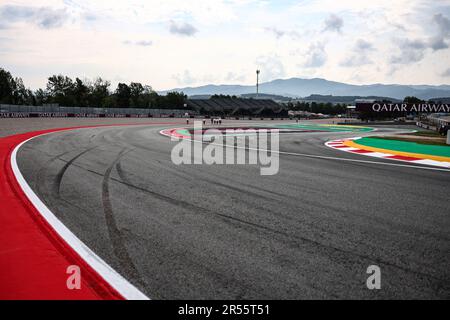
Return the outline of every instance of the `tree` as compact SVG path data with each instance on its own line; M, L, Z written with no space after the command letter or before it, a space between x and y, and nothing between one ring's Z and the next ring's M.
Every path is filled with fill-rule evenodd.
M0 103L6 103L4 104L13 103L13 92L15 85L14 79L13 78L9 72L4 70L5 69L0 68Z
M128 108L130 105L131 90L129 86L128 85L123 83L119 83L117 88L116 91L116 96L117 106L119 107Z
M168 92L166 95L161 97L163 101L161 107L164 108L168 109L183 108L185 103L186 97L183 92Z
M73 106L75 103L74 95L73 94L74 88L74 84L71 78L61 75L54 75L48 78L47 87L47 91L50 97L51 103L57 103L64 106Z
M102 107L109 108L114 108L118 107L117 103L117 99L115 94L111 94L104 98L102 102Z
M141 106L141 101L142 95L144 91L144 88L141 83L136 83L132 82L130 85L130 89L131 105L132 107L137 108Z
M21 78L13 78L9 72L0 68L0 103L19 104L40 105L50 103L56 103L62 106L91 107L123 107L127 108L131 106L138 108L153 108L162 109L183 108L186 101L186 96L181 92L170 92L166 95L160 95L153 90L151 86L133 82L129 85L120 82L113 94L109 91L110 82L97 77L93 82L87 79L83 80L76 78L73 80L69 77L60 74L49 77L45 89L39 89L34 92L26 88ZM231 96L221 96L229 98Z
M77 77L73 86L73 90L72 93L75 105L75 106L80 107L87 107L89 104L89 96L90 92L89 87L84 84L83 81L78 78Z
M13 84L13 90L12 94L13 98L13 104L22 105L31 105L34 103L34 99L32 91L26 88L21 78L15 78Z
M49 98L48 94L45 90L41 89L39 89L35 91L34 95L35 101L35 105L41 105L49 102Z
M154 91L153 91L152 87L148 85L144 85L144 90L141 95L140 102L140 107L147 108L156 108L158 105L158 101L159 95Z
M404 103L421 103L425 102L425 101L413 96L408 96L404 98Z
M112 102L109 98L110 94L109 90L110 82L106 81L99 77L93 82L89 86L89 92L90 90L89 99L89 106L94 107L102 107L111 106ZM115 106L115 100L114 103Z

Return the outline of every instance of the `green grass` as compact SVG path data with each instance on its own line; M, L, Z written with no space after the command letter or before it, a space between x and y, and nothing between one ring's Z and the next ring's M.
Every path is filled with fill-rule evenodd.
M406 135L417 136L434 137L442 137L438 132L434 131L419 131L417 132L404 134Z
M385 136L381 137L371 137L377 139L391 140L395 140L409 142L413 142L421 144L430 145L434 145L447 146L446 141L446 140L439 136L436 136L436 139L429 140L427 139L416 139L415 140L413 136L404 137L398 136Z

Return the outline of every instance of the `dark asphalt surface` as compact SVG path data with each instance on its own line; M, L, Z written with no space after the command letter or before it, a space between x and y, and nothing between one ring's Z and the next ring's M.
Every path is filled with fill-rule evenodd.
M158 134L161 126L137 126L78 130L51 134L34 139L23 146L18 155L19 167L32 188L65 225L110 265L153 299L324 299L345 298L380 299L401 298L450 299L450 173L393 166L280 155L280 172L273 176L261 176L257 165L173 165L169 158L174 143ZM322 145L329 139L359 134L320 133L282 134L279 145L282 151L393 163L402 163L339 152ZM381 269L381 290L368 290L366 285L368 265L378 265Z

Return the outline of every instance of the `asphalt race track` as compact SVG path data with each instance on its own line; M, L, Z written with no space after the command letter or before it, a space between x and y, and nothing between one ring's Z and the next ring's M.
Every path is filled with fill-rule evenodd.
M280 172L273 176L261 176L258 165L174 165L169 159L174 142L158 133L169 126L154 125L96 128L54 133L38 137L25 144L18 153L19 167L30 186L63 223L104 260L152 299L270 299L355 298L371 299L390 298L450 298L450 218L448 205L450 185L450 172L407 167L401 162L377 159L340 152L324 146L324 142L341 137L352 137L355 133L305 133L280 135L280 150L288 152L333 157L329 159L280 154ZM381 267L381 290L368 290L366 286L366 270L371 264ZM378 162L374 163L340 161L341 158Z

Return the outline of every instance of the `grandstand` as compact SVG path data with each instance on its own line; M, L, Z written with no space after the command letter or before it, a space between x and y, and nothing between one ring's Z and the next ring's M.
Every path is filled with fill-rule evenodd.
M216 98L215 97L208 99L189 99L187 102L187 107L203 115L222 116L246 116L269 117L287 117L288 113L286 109L274 101L269 99L251 99L224 97Z

